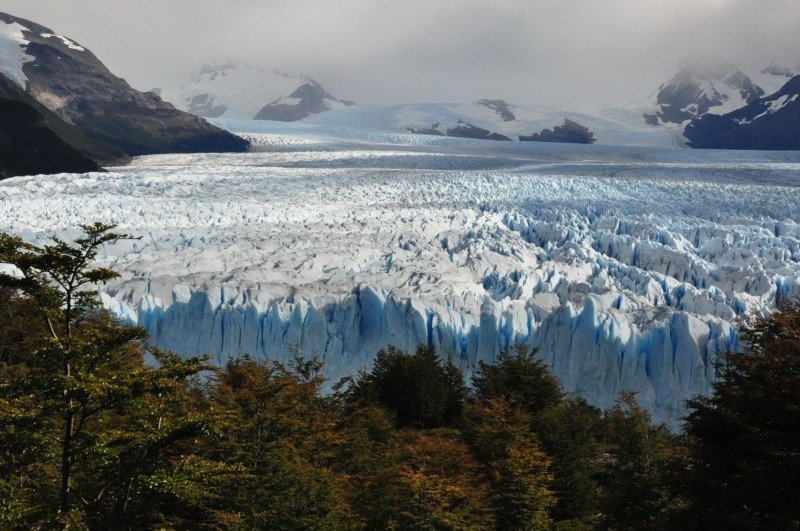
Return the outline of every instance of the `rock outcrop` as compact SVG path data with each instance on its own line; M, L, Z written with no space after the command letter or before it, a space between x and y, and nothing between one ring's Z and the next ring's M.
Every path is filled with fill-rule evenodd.
M563 125L554 127L553 129L545 129L540 132L527 136L519 136L520 141L549 142L591 144L596 141L593 134L588 128L568 119L565 119Z

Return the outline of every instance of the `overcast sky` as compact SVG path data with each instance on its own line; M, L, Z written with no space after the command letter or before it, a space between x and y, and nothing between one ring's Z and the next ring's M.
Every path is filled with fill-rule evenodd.
M89 47L111 70L141 90L182 84L206 61L242 60L255 66L312 76L337 97L364 103L457 102L499 97L515 104L552 104L575 108L641 101L673 74L679 63L696 52L722 55L747 72L760 69L771 61L792 66L800 63L800 0L0 0L0 10L40 23Z

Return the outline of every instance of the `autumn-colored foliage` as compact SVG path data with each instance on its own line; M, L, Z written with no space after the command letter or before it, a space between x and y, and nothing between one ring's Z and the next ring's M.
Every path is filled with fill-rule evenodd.
M40 247L0 234L0 263L15 264L16 272L0 274L0 529L386 529L441 530L524 529L790 529L800 527L800 309L791 305L744 328L745 350L725 355L712 396L691 400L685 435L654 425L633 394L623 392L617 405L605 413L566 393L529 346L504 349L493 364L479 363L469 389L460 370L427 345L410 354L391 347L377 354L375 365L325 393L324 364L300 351L288 365L241 356L220 367L207 366L204 358L184 358L146 346L144 330L121 323L97 306L95 285L115 277L112 270L92 267L99 246L129 236L112 232L113 226L85 225L83 238Z

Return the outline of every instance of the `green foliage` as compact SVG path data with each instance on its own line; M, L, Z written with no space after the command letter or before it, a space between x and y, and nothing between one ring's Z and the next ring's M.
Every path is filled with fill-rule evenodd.
M562 528L569 526L576 528L593 525L599 512L600 485L597 480L597 474L599 469L597 457L602 453L602 446L599 440L602 421L602 412L581 399L570 398L555 406L550 407L540 413L535 423L542 447L552 458L552 468L554 479L551 487L558 501L550 512L554 520L561 523Z
M0 285L5 286L6 319L16 321L15 316L36 315L27 334L19 321L3 331L4 358L0 370L0 439L2 446L2 498L2 524L7 527L66 526L116 528L143 515L133 516L140 485L152 473L171 467L169 451L178 442L202 434L208 422L187 412L187 379L205 367L199 358L183 360L174 355L153 351L159 365L156 369L143 363L144 351L140 344L145 335L142 329L125 326L96 308L95 295L88 287L116 276L108 269L90 267L100 246L125 236L112 233L110 225L84 225L85 236L70 244L56 239L53 245L38 247L6 235L0 235L0 261L15 265L19 275L0 274Z
M556 501L551 488L553 480L550 458L541 449L534 433L530 430L531 416L504 398L491 398L472 404L467 413L467 437L477 456L486 466L491 479L491 499L498 529L546 529L551 523L549 511Z
M800 527L800 305L786 306L767 318L759 318L742 332L746 347L741 353L728 353L724 358L712 396L689 401L690 413L686 421L686 431L691 437L691 465L684 486L692 498L686 521L696 521L698 527L714 522L721 527L748 529L795 529Z
M543 362L535 358L536 350L521 344L512 348L503 348L494 363L490 364L481 361L472 382L477 399L505 398L534 416L540 412L561 402L563 393L559 382L549 371Z
M315 364L295 360L291 371L279 364L264 364L245 357L229 362L224 369L217 371L210 385L210 399L218 414L217 432L219 437L212 450L214 459L242 468L236 487L221 499L221 506L237 513L241 527L252 529L349 529L353 524L345 494L348 490L345 476L332 469L339 447L344 444L343 434L337 431L336 417L319 394L320 377L313 376Z
M601 506L603 513L604 525L614 529L665 529L674 512L683 506L679 494L672 491L670 474L679 450L675 437L663 426L653 426L649 413L638 405L632 392L622 394L617 404L606 416L603 423L604 435L607 451L602 460L603 468L601 472L603 491Z
M345 394L347 402L383 406L395 414L397 426L430 428L454 425L461 415L464 401L467 393L460 370L450 363L443 365L432 346L420 345L412 356L393 347L378 352L371 372L359 374Z

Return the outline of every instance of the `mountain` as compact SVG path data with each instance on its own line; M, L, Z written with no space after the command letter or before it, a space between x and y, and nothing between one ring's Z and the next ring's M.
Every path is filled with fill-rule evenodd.
M29 94L19 85L0 72L0 97L10 100L19 102L32 108L43 116L47 126L63 141L82 155L102 165L121 164L129 160L128 155L122 150L108 143L89 138L80 128L63 120L56 114Z
M332 109L352 105L352 102L337 99L326 91L319 83L306 76L293 77L279 72L254 68L244 63L229 62L224 64L206 64L190 83L177 88L160 90L161 97L183 110L202 117L240 120L261 119L284 121L293 121Z
M792 78L779 90L772 95L755 100L742 108L721 116L713 115L706 115L690 122L685 129L684 133L691 147L698 148L766 150L800 150L800 75Z
M130 155L176 152L243 151L248 145L245 140L213 126L191 114L185 113L162 101L157 94L137 92L124 80L113 75L92 52L69 38L56 34L52 30L27 20L0 12L0 74L5 82L15 84L63 121L78 128L89 138L110 144Z
M774 93L781 89L786 82L793 77L800 74L800 65L790 68L771 62L768 66L751 76L753 80L758 86L764 90L765 95L769 95Z
M713 59L683 65L671 80L661 85L651 98L651 102L656 108L651 112L643 115L646 122L651 125L680 124L708 113L721 115L739 108L763 96L764 92L745 74L728 61Z
M61 139L50 127L44 116L31 105L21 101L0 97L0 179L16 176L38 174L48 174L65 172L80 173L100 170L95 162L85 157Z

